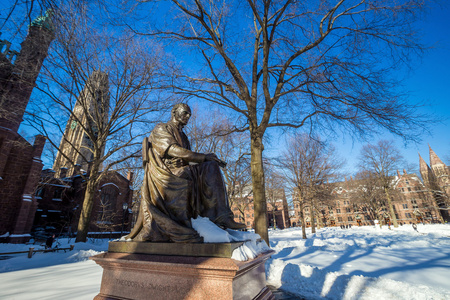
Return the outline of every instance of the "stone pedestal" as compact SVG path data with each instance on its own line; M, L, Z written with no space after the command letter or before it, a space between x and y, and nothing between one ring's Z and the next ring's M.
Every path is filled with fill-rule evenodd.
M173 300L182 299L208 300L235 299L274 299L270 290L266 287L264 262L272 255L273 251L261 254L253 260L242 262L234 260L228 257L217 257L174 255L146 254L108 251L110 252L97 255L91 258L103 268L103 273L100 293L93 299L97 300L154 299ZM190 247L198 247L198 252L205 252L202 247L211 247L212 244L194 244ZM177 247L177 244L169 244L173 247Z

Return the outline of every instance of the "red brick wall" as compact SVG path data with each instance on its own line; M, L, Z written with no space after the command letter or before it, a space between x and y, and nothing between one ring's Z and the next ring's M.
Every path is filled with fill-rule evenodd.
M2 178L0 181L0 212L0 234L10 233L19 234L28 233L31 228L28 219L29 215L34 214L33 210L35 206L33 199L34 188L32 181L39 176L42 166L39 162L33 160L34 148L22 137L9 131L0 129L0 136L3 140L2 147L7 146L10 150L8 156L4 155L1 157L3 165ZM28 183L28 190L24 190ZM23 198L24 193L26 197L24 202Z

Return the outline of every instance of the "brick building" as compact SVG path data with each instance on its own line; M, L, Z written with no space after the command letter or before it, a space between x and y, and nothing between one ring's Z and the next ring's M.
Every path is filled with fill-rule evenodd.
M402 175L398 170L396 176L392 177L392 189L390 193L394 210L398 223L407 224L420 222L429 223L449 222L448 211L449 207L448 200L449 185L448 181L449 169L437 156L430 147L430 168L420 156L420 171L424 182L415 174L408 174L404 169ZM384 205L385 197L382 187L369 187L367 181L350 179L332 184L332 197L324 201L316 201L320 203L315 214L315 222L324 226L356 225L373 225L375 220L385 224L390 223L389 209ZM311 220L312 216L310 207L306 207L304 211L306 227L311 226ZM299 206L294 204L294 210L290 221L298 225ZM372 199L374 205L368 205L362 192L372 189Z
M45 142L44 136L36 136L33 145L18 134L18 129L23 117L27 105L50 44L54 37L51 23L50 14L45 16L39 17L31 23L26 38L22 43L20 52L12 51L9 42L0 40L0 212L0 234L2 241L11 242L23 242L29 239L37 204L34 194L43 165L40 159Z
M321 215L326 226L355 225L373 225L375 220L385 224L390 223L389 208L382 204L385 200L385 196L381 186L377 195L379 206L364 205L364 202L357 198L362 196L357 191L364 187L360 181L352 179L348 181L337 183L333 193L333 200L326 207L321 209ZM407 224L419 222L435 223L442 221L439 212L431 194L416 174L408 174L404 169L402 175L399 171L392 179L392 184L393 188L390 193L395 214L398 222L402 224ZM378 210L373 208L378 206Z
M291 225L289 215L289 210L287 201L284 189L278 189L273 193L272 197L265 197L268 201L267 206L267 219L269 228L275 228L282 229L289 228Z
M79 217L85 193L87 173L82 178L79 167L71 176L65 177L65 171L62 172L63 177L55 177L56 172L50 169L43 170L41 180L36 191L36 198L38 202L38 206L33 226L34 232L44 231L48 234L50 232L70 235L76 232ZM89 232L94 233L98 236L115 232L115 235L123 230L128 231L130 227L130 212L133 193L130 187L133 179L133 173L128 173L127 179L117 172L113 171L109 171L103 177L99 185L95 196L92 217L89 229ZM128 208L122 209L125 203Z
M289 215L289 210L287 201L284 189L279 189L274 193L275 197L271 198L272 200L268 201L267 206L267 226L271 228L277 228L281 229L288 228L291 226ZM248 230L254 228L254 209L253 198L251 195L235 201L231 204L231 208L233 212L235 221L246 224Z

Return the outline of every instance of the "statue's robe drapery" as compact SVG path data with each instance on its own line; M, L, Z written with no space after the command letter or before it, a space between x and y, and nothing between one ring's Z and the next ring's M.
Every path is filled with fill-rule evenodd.
M169 148L174 144L190 151L190 145L187 137L173 122L158 124L151 133L150 137L143 142L143 156L145 172L139 216L135 226L127 237L137 241L168 242L202 242L202 238L198 234L191 226L191 217L203 216L219 224L222 220L234 217L229 207L224 183L219 166L215 161L209 161L197 164L190 164L179 157L171 157L168 153Z

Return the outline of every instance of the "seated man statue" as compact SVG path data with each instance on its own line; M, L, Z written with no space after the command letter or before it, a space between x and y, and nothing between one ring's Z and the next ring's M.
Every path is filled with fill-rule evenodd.
M149 137L143 140L143 157L145 172L139 216L135 226L126 238L135 241L164 242L179 242L188 243L203 242L203 238L192 228L191 219L198 216L207 217L213 222L222 228L243 229L246 225L235 222L229 206L225 186L219 165L225 164L214 154L204 154L191 151L189 141L182 128L189 122L191 111L188 105L181 103L175 105L172 110L171 119L168 123L156 125Z

